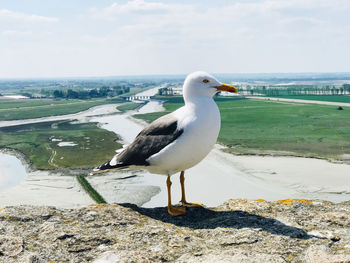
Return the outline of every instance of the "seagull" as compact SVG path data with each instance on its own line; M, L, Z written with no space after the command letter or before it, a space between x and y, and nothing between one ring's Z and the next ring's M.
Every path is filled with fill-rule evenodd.
M157 119L139 133L131 144L119 153L116 154L112 159L97 167L92 172L93 174L107 171L115 169L132 168L144 169L154 174L161 174L167 176L166 180L168 195L168 213L173 216L185 215L186 207L201 206L199 203L190 203L186 201L184 182L184 172L197 164L206 157L213 147L217 140L221 123L220 112L217 105L213 99L213 97L217 92L222 91L237 93L237 89L233 86L219 82L216 78L205 72L200 71L189 74L184 81L183 90L184 106L172 112ZM180 202L181 206L173 206L171 200L171 183L170 176L180 172L180 179L182 195Z

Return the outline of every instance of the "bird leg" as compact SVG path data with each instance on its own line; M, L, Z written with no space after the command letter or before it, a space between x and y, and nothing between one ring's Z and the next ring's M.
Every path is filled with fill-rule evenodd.
M202 205L203 204L197 203L190 203L186 201L185 192L184 182L185 180L184 175L184 171L181 171L180 175L180 179L182 195L181 200L180 202L182 206L189 207L201 207Z
M172 206L171 201L171 188L172 182L170 180L170 176L168 176L166 183L167 183L168 197L168 213L173 216L177 216L185 214L186 210L186 208L184 207L176 207Z

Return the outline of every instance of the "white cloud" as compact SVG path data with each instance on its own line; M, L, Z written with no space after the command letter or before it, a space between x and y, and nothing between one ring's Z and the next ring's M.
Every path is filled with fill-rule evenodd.
M321 20L309 17L290 17L288 18L282 19L281 22L287 24L298 24L304 26L309 26L307 25L316 26L322 25L326 22Z
M81 38L81 40L86 42L98 44L102 44L110 40L108 37L100 37L88 35L83 35Z
M147 2L143 0L132 0L123 5L118 4L114 2L111 6L104 9L107 13L115 14L122 13L139 13L143 14L144 13L148 13L161 12L168 11L169 7L170 6L163 3L157 2Z
M28 36L32 35L32 31L24 31L10 30L6 30L2 32L2 35L11 37L13 36L15 37Z
M132 0L123 4L119 4L115 3L105 8L99 9L92 9L84 16L89 19L98 19L103 27L103 20L109 20L109 23L114 23L112 31L120 37L138 37L139 39L143 37L166 38L173 39L175 36L178 40L191 41L202 41L214 39L220 40L227 39L228 35L235 34L237 41L237 37L247 37L252 38L252 33L255 32L257 37L262 35L258 32L263 32L265 36L272 34L276 35L283 32L285 27L297 27L302 30L309 26L319 27L323 26L328 17L316 16L314 11L319 9L326 10L328 8L341 5L343 6L348 2L341 0L336 0L331 2L327 0L280 0L246 1L236 2L224 6L203 8L196 4L163 3L140 0ZM110 30L107 34L111 34Z
M251 7L255 9L259 9L262 11L280 11L287 10L291 11L300 10L311 10L313 11L325 9L327 10L334 9L332 10L349 9L350 7L350 2L347 0L287 0L289 1L283 0L261 0L263 1L247 2L240 2L247 7Z
M50 16L43 16L39 15L20 12L13 11L6 9L0 9L0 34L8 45L16 46L21 45L25 45L30 43L44 41L48 37L52 37L52 29L54 30L57 25L59 25L59 18ZM21 37L21 42L16 40Z
M58 18L54 17L43 16L32 14L27 14L20 12L16 12L5 9L0 9L0 20L12 20L26 22L46 22L44 23L58 22L59 20Z
M114 3L107 7L100 9L95 8L91 8L88 13L93 17L105 20L114 20L118 19L118 16L131 14L142 15L163 14L171 10L173 6L158 2L149 2L142 0L131 0L124 4L120 4Z

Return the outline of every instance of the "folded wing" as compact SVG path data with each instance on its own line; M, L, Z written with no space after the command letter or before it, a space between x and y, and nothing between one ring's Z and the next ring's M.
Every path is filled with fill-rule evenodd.
M159 118L153 122L147 127L140 132L132 143L124 150L120 153L115 156L112 160L105 163L96 168L95 168L93 172L101 172L107 170L124 168L130 166L147 166L150 164L146 161L149 157L157 153L177 139L183 133L183 129L178 129L178 121L173 115L169 114Z

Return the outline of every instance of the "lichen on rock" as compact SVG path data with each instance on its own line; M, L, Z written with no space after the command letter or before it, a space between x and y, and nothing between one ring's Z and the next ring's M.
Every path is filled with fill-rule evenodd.
M173 217L168 215L166 207L154 208L144 208L129 204L115 204L93 205L78 209L60 209L53 207L24 206L8 207L0 211L0 262L92 262L96 263L107 262L265 262L350 262L350 202L335 204L324 201L292 200L277 202L270 202L259 200L232 199L215 208L188 208L185 216Z

